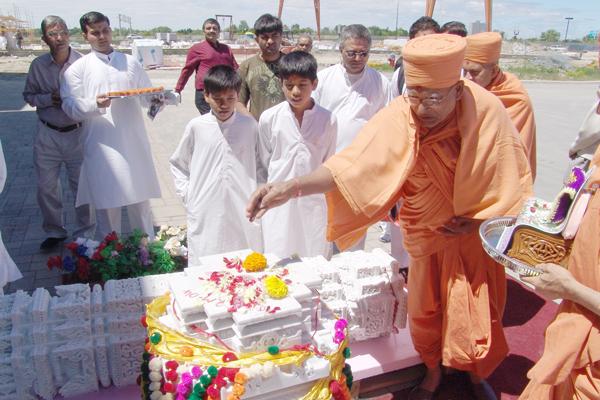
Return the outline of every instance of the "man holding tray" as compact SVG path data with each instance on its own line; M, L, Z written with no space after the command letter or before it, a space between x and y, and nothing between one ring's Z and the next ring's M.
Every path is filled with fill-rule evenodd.
M247 208L248 216L253 219L294 197L326 192L328 207L328 239L336 241L340 249L345 249L364 233L369 225L384 218L393 205L403 200L398 215L403 227L405 247L410 256L408 284L408 315L413 344L427 367L425 379L411 392L410 399L431 399L442 381L441 365L468 372L477 398L494 399L495 395L483 379L490 375L505 357L508 350L502 327L502 318L506 296L505 269L486 256L477 233L480 222L490 217L518 213L523 200L531 195L532 180L527 159L518 133L500 101L484 89L460 77L466 42L463 37L439 33L410 40L402 50L407 91L375 115L347 148L333 156L311 174L288 181L268 184L257 189Z
M152 238L154 234L149 198L160 198L161 193L152 158L150 146L143 120L140 102L148 104L148 96L134 96L112 99L106 94L110 92L126 92L131 89L150 88L152 84L140 63L131 56L112 50L112 34L109 19L99 12L89 12L81 17L80 22L83 35L92 48L91 52L78 60L66 71L61 87L62 107L66 114L74 120L83 121L84 140L84 157L77 196L76 205L91 204L96 208L97 222L96 238L101 239L113 231L121 233L121 209L126 205L131 229L139 228Z

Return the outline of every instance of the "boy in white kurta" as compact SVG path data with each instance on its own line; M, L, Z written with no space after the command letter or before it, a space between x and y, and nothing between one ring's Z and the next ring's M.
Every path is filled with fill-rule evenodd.
M245 217L244 211L247 200L256 188L256 149L258 132L255 118L234 112L241 84L241 78L231 66L219 65L210 69L204 79L204 95L211 108L211 112L195 118L188 123L179 145L170 159L171 169L174 176L177 193L182 198L187 210L188 232L188 262L190 266L197 263L199 257L249 248L262 253L262 238L259 224L249 222Z
M331 113L314 102L310 94L317 84L317 63L313 56L304 52L293 52L281 58L279 65L286 101L263 112L259 121L259 181L274 182L285 181L307 174L315 169L335 152L337 132L337 121ZM327 210L324 196L320 194L294 199L282 206L272 210L262 218L263 239L265 252L285 257L295 254L302 256L331 256L332 246L326 239Z
M111 99L107 96L107 92L152 87L151 83L141 64L131 56L114 51L111 46L111 32L108 17L96 12L84 14L80 21L84 35L92 47L92 51L78 60L66 71L61 86L62 108L68 116L77 121L83 121L84 155L75 206L90 204L96 208L97 222L96 238L101 239L112 231L121 232L121 208L127 206L131 229L139 228L150 236L154 237L153 222L149 199L162 197L152 158L150 145L144 124L140 101L138 97Z

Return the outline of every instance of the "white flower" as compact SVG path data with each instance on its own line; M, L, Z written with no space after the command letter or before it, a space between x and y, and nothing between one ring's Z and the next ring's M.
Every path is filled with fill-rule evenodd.
M181 230L179 227L173 227L175 226L168 228L165 233L170 236L175 236L179 234Z

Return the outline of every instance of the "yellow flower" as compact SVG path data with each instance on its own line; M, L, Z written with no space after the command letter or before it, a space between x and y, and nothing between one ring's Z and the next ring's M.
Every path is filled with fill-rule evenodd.
M264 283L266 290L267 294L271 297L276 299L280 299L286 297L288 293L288 286L283 280L278 277L274 275L270 275L264 279Z
M248 272L256 272L261 271L267 267L267 261L264 255L260 254L261 253L252 252L244 259L243 264L244 269Z

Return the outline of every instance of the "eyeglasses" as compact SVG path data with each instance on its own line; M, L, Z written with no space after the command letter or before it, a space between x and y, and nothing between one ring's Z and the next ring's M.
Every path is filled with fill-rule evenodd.
M369 55L369 51L354 51L350 50L348 51L344 51L345 55L350 58L354 58L357 56L361 57L359 58L364 58L368 56Z
M410 105L417 106L421 104L425 107L430 107L437 106L447 97L449 93L445 96L439 95L433 95L423 98L417 95L417 92L406 91L403 95L404 99L408 101Z
M46 36L53 38L60 36L64 37L69 35L69 32L64 30L60 31L54 31L46 32Z

